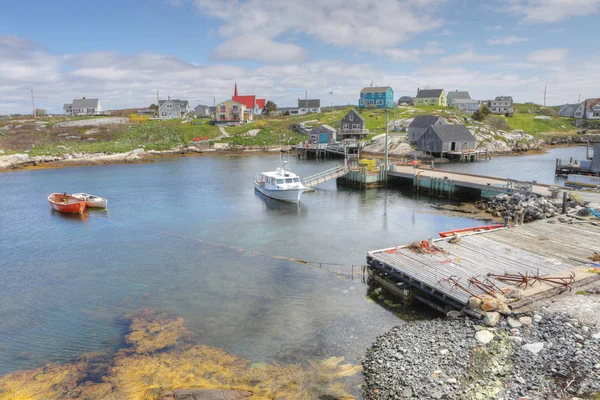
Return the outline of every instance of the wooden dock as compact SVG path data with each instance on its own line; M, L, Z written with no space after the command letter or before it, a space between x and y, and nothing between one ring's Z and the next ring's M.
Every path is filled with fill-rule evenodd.
M537 300L554 295L569 289L564 286L542 282L538 282L527 288L506 281L490 278L488 274L501 276L521 274L532 278L538 276L567 277L575 273L573 288L586 282L600 279L600 275L588 273L589 266L581 266L594 251L600 251L600 227L589 224L565 224L552 219L532 223L513 228L504 228L462 236L459 243L452 243L447 239L435 239L432 244L438 249L431 253L407 245L368 252L367 259L370 273L379 281L386 281L385 288L394 287L411 292L415 298L441 311L452 309L464 309L471 296L484 296L486 292L470 283L472 278L490 282L503 291L507 289L518 290L521 297L508 304L511 308L516 309Z
M417 168L410 166L392 164L388 173L389 176L412 180L417 190L435 191L439 190L451 197L457 188L463 188L474 189L495 194L502 193L509 193L516 189L518 185L528 185L531 192L540 196L551 197L552 193L551 189L553 185L542 184L533 182L524 182L503 178L472 174L421 167Z

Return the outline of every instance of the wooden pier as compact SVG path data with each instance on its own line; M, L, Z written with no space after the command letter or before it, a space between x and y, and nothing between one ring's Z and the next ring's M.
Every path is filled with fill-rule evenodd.
M551 219L512 228L504 228L462 236L458 244L450 238L432 240L434 251L424 251L409 245L368 252L367 259L370 274L387 289L396 288L400 291L410 291L413 297L440 311L452 309L463 310L467 305L470 297L487 295L484 291L470 283L473 278L492 281L496 288L504 292L508 289L520 292L508 306L515 310L537 300L555 295L570 289L562 285L538 282L529 287L525 287L488 277L510 274L537 277L569 277L575 275L570 291L580 285L600 279L600 274L589 273L589 266L582 266L593 253L600 250L600 227L589 224L567 224Z
M483 194L488 194L510 193L515 190L529 191L540 196L551 197L555 186L530 182L525 182L502 178L435 169L392 164L388 173L389 176L412 180L417 191L426 191L448 197L452 197L455 191L460 188L480 190Z

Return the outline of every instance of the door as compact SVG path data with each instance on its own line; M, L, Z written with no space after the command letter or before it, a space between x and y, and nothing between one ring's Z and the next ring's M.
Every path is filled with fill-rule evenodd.
M455 151L456 149L456 142L451 142L451 151Z

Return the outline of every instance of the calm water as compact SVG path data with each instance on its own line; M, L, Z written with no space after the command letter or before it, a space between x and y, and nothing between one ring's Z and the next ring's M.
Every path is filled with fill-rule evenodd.
M556 159L559 158L567 162L571 156L575 160L580 160L585 159L586 153L586 146L577 146L579 147L559 148L554 148L543 154L512 156L501 156L493 157L491 161L465 164L446 164L437 166L441 169L454 170L484 175L504 177L513 179L530 181L535 180L540 183L553 184L564 184L564 178L558 178L554 176ZM592 147L590 148L590 157L593 153Z
M280 157L192 157L139 165L118 165L0 173L0 373L67 359L83 352L119 347L124 328L122 315L144 308L164 310L185 318L200 343L220 347L256 362L279 360L297 361L343 355L351 362L358 362L376 335L401 322L396 316L365 298L367 288L357 275L355 280L341 278L332 273L254 253L250 251L322 262L364 264L367 250L392 246L434 235L439 231L470 226L476 222L433 213L424 200L398 190L348 190L328 181L317 192L304 194L301 206L274 203L254 193L251 182L256 172L275 169ZM109 211L89 213L86 219L65 216L51 211L46 199L49 192L88 192L109 197ZM298 164L292 159L292 170L304 176L332 167L335 162ZM235 246L249 251L236 250L221 245Z

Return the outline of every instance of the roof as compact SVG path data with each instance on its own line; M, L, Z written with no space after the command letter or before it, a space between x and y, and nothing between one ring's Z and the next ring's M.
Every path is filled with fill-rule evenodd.
M169 99L167 100L159 100L159 108L166 102L169 100L177 105L180 109L184 109L188 107L189 106L189 102L187 100L173 99Z
M320 99L312 99L304 100L298 99L298 108L320 108Z
M71 108L72 106L72 104L70 103L66 103L63 105L63 109Z
M399 101L413 101L413 98L410 96L403 96L399 98Z
M441 117L439 116L432 116L426 115L428 116L416 116L412 122L409 126L409 128L426 128L432 125L436 124Z
M378 87L374 87L370 86L372 87L364 87L361 91L360 93L367 93L380 92L384 92L392 88L389 86Z
M233 95L232 100L245 105L248 108L254 108L256 103L256 96L254 95L242 95L240 96L234 96Z
M337 130L329 125L324 124L320 126L312 129L310 132L311 134L322 133L333 133L337 132Z
M588 112L592 110L592 108L596 106L599 102L600 104L600 98L588 98L590 99L586 99L584 102L586 109Z
M99 103L99 99L87 99L84 98L80 99L74 99L72 104L72 108L79 109L94 108L98 108Z
M264 99L256 99L256 105L261 109L262 109L266 106L265 105L266 100Z
M512 102L513 100L511 96L498 96L496 97L495 97L494 101L510 101Z
M210 107L207 105L200 105L202 104L198 105L195 107L195 109L199 107L208 108Z
M350 114L350 113L354 113L358 118L364 122L365 122L365 120L359 112L355 109L350 109L346 115L346 116Z
M465 125L433 125L429 127L438 135L443 142L455 142L459 141L470 142L476 142L476 139L466 127Z
M452 91L447 93L447 99L449 102L453 100L464 99L471 99L470 95L469 95L468 91Z
M424 90L419 90L417 94L416 98L438 98L442 94L444 90L442 89L428 89Z

